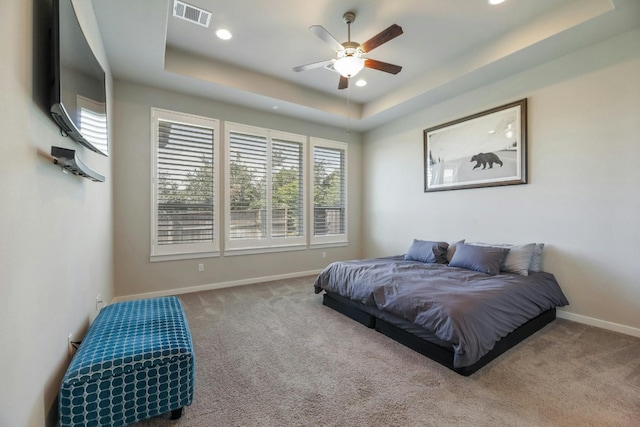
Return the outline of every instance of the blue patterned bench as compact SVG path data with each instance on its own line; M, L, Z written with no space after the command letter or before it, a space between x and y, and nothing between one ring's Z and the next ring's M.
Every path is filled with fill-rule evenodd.
M195 383L195 360L190 332L180 300L174 296L116 303L103 308L91 326L63 378L59 398L59 427L74 426L121 426L170 412L172 419L179 418L183 407L192 403Z

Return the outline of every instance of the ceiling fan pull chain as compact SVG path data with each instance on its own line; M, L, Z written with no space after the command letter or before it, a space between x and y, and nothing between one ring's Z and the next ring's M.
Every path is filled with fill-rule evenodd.
M348 85L347 88L347 135L350 135L350 85Z

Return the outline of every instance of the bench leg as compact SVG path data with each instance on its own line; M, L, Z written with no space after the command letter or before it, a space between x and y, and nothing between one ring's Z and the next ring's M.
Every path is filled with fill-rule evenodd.
M180 418L181 418L183 409L181 406L181 408L174 410L171 413L170 419L172 420L176 420Z

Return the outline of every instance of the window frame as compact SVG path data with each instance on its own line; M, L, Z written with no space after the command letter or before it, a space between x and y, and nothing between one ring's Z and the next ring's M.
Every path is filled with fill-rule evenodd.
M298 250L307 249L308 211L307 171L308 163L308 137L304 135L268 129L260 127L231 122L224 122L224 156L225 160L224 177L224 236L225 241L224 250L225 255L239 255ZM266 204L265 209L267 213L266 225L267 227L266 238L231 238L231 202L230 198L231 176L231 132L236 132L265 137L267 146L266 185ZM301 232L299 236L293 237L273 237L272 228L273 199L272 195L273 175L272 159L274 139L299 143L301 147L302 157L300 165L303 169L300 175L302 180L301 186L302 190L302 218L300 222Z
M309 172L310 176L309 183L309 211L310 209L309 219L310 247L315 248L345 246L348 244L349 221L348 196L348 144L343 142L335 141L314 137L310 137L309 142ZM315 235L315 195L314 164L315 166L314 151L315 147L319 147L340 150L344 151L344 169L343 173L344 181L343 185L344 189L343 193L344 197L344 233L327 235Z
M151 191L150 262L173 260L212 257L220 256L220 227L221 223L220 208L221 199L219 190L220 182L220 169L219 165L220 141L221 137L219 120L213 118L152 107L151 112L151 135L150 142L151 168L150 173ZM161 120L193 126L213 129L212 154L213 180L213 241L205 243L190 243L167 245L160 245L156 244L157 236L158 214L158 200L157 193L159 124Z

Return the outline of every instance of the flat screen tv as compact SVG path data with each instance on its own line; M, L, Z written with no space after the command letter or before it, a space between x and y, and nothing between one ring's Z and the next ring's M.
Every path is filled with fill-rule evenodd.
M82 30L71 0L53 0L52 51L54 79L51 98L51 114L64 133L95 152L108 157L108 134L105 72L93 52Z

